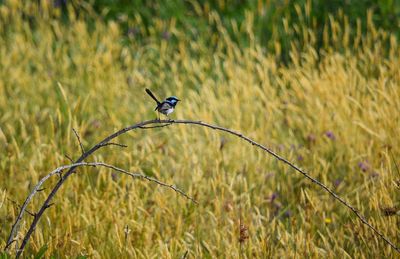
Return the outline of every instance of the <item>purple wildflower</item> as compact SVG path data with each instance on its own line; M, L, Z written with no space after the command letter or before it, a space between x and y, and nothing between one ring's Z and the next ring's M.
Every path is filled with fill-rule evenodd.
M337 179L333 182L335 183L333 183L336 188L341 184L343 180L340 178Z
M278 194L277 193L273 193L270 197L270 202L273 202L278 196Z
M288 218L292 216L292 213L290 209L287 209L283 215L284 217Z
M369 164L365 161L361 162L360 163L359 161L358 166L363 172L367 172L369 169Z
M325 136L326 136L330 139L334 141L336 138L333 132L331 131L327 131L325 132Z
M118 179L117 173L113 172L112 172L111 176L113 181L115 181L115 183Z

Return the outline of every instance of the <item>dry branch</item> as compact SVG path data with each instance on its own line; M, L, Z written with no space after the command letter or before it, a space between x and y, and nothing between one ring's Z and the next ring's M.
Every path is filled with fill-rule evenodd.
M76 164L81 162L100 148L108 145L111 140L129 131L136 129L149 129L169 126L173 124L185 124L196 125L209 128L216 130L225 132L238 137L244 140L268 153L280 161L286 164L301 174L315 184L316 184L349 209L357 216L357 218L383 240L398 252L400 253L400 249L377 229L369 223L361 213L354 207L347 202L328 187L295 165L266 147L249 138L238 132L218 126L205 123L200 121L182 120L160 120L156 119L141 122L120 130L107 137L103 140L81 155L81 157L75 161ZM18 251L16 256L19 257L30 238L40 218L46 209L52 199L65 180L74 172L77 166L72 166L57 183L46 199L37 213L26 234ZM13 240L12 238L7 241L7 245L8 247Z
M102 145L103 147L106 146L111 146L112 145L122 147L124 148L129 147L127 145L118 143L110 142L108 143L106 143Z
M170 185L141 173L132 173L121 168L101 162L94 162L90 163L83 162L59 167L51 172L47 175L42 178L39 182L33 189L26 199L22 206L19 206L21 209L16 221L13 226L8 239L6 249L10 246L14 239L18 231L20 222L25 212L36 218L38 215L27 210L28 205L38 191L40 191L40 187L44 184L44 182L52 176L56 174L61 174L65 170L74 167L79 167L83 166L92 167L100 166L101 167L105 167L116 171L130 176L134 178L139 178L144 179L157 184L161 186L169 188L188 199L197 204L197 201L178 188L173 185ZM48 208L54 204L49 204L45 206Z

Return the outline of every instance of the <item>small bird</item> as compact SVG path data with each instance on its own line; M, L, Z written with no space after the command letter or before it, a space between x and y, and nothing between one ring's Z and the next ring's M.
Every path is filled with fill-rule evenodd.
M150 95L150 97L156 101L157 105L155 109L156 110L160 113L161 113L167 116L169 120L169 114L170 114L174 111L175 107L180 100L177 97L173 96L166 98L164 101L160 102L150 90L146 88L145 90L148 95Z

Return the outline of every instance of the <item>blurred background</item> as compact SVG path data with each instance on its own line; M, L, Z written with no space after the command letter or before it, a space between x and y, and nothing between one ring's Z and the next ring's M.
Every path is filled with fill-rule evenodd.
M80 148L71 128L77 129L86 150L118 129L156 117L154 101L143 91L149 87L160 99L174 94L181 100L171 118L199 120L239 131L300 166L352 204L395 244L399 244L399 169L400 89L400 1L376 1L224 1L94 1L40 0L32 1L0 0L0 244L3 249L20 206L34 185L46 174L80 156ZM113 146L104 148L86 160L106 162L133 172L140 172L177 186L200 203L195 205L174 192L151 183L132 179L103 168L83 168L71 176L55 197L55 205L45 212L23 255L40 257L107 258L195 258L344 257L395 257L397 253L356 219L354 215L317 186L286 166L244 142L229 135L193 126L174 125L159 129L129 132L115 141L129 146L124 149ZM55 177L44 184L46 188L35 197L28 208L35 212L59 178ZM17 239L22 239L33 218L26 214ZM16 251L13 247L6 253L11 256Z
M186 39L197 40L201 39L210 43L218 39L218 29L212 17L217 16L221 25L232 40L242 46L247 46L250 42L243 27L243 23L250 22L251 30L254 35L256 42L269 51L279 55L279 61L286 64L290 61L289 51L294 47L301 49L312 42L317 51L334 44L327 39L334 30L332 22L336 20L343 26L348 26L350 40L356 38L358 33L367 33L367 28L372 25L376 26L399 37L400 3L396 1L329 1L309 1L305 0L295 1L167 1L129 1L119 0L115 1L99 0L90 2L94 12L106 20L117 21L126 34L137 39L144 40L156 32L160 38L176 42L181 39L173 32L176 30L181 31ZM54 1L54 6L62 9L65 16L68 6L74 6L79 10L79 1ZM346 46L334 46L340 51Z

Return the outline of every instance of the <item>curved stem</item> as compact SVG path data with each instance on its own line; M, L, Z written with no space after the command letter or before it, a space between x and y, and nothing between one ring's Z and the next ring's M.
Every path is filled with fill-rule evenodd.
M63 177L62 176L50 193L47 198L43 203L41 207L34 218L26 234L25 235L19 248L17 251L16 255L17 259L22 253L32 234L45 210L49 207L50 202L53 198L59 189L66 180L71 174L75 172L77 166L73 166L65 173ZM89 156L102 147L103 147L113 139L126 132L146 125L156 123L160 120L150 120L135 124L129 127L124 128L118 131L107 137L87 151L80 156L74 163L80 163ZM7 247L14 241L13 237L11 234L6 246Z
M150 120L138 123L126 128L120 130L104 139L82 155L75 163L79 163L100 148L106 145L111 140L128 131L135 129L149 128L144 126L149 125L159 125L168 126L174 124L186 124L202 126L216 130L225 132L238 137L244 140L268 153L280 161L286 164L301 174L315 184L316 184L349 209L357 216L357 218L383 240L398 252L400 253L400 249L377 229L369 223L363 215L354 207L321 182L311 176L306 172L286 159L280 156L271 150L239 132L222 127L198 121L186 120ZM31 224L29 229L25 236L19 249L17 252L17 257L20 256L34 230L40 218L49 205L52 199L65 180L75 171L76 167L71 167L60 180L53 189L45 201Z
M65 170L74 167L78 167L85 166L94 167L98 166L105 167L130 176L134 178L139 178L144 179L157 184L161 186L169 188L188 199L197 204L198 202L181 190L173 185L167 184L159 180L144 174L140 173L132 173L128 171L115 166L111 165L101 162L94 162L90 163L82 162L73 164L61 166L51 172L42 178L36 185L26 199L23 204L20 208L20 213L19 213L8 238L6 249L12 244L15 236L18 231L20 223L25 212L31 214L31 216L35 217L38 215L35 213L31 213L27 210L27 206L44 183L46 181L52 176L56 174L60 174Z

